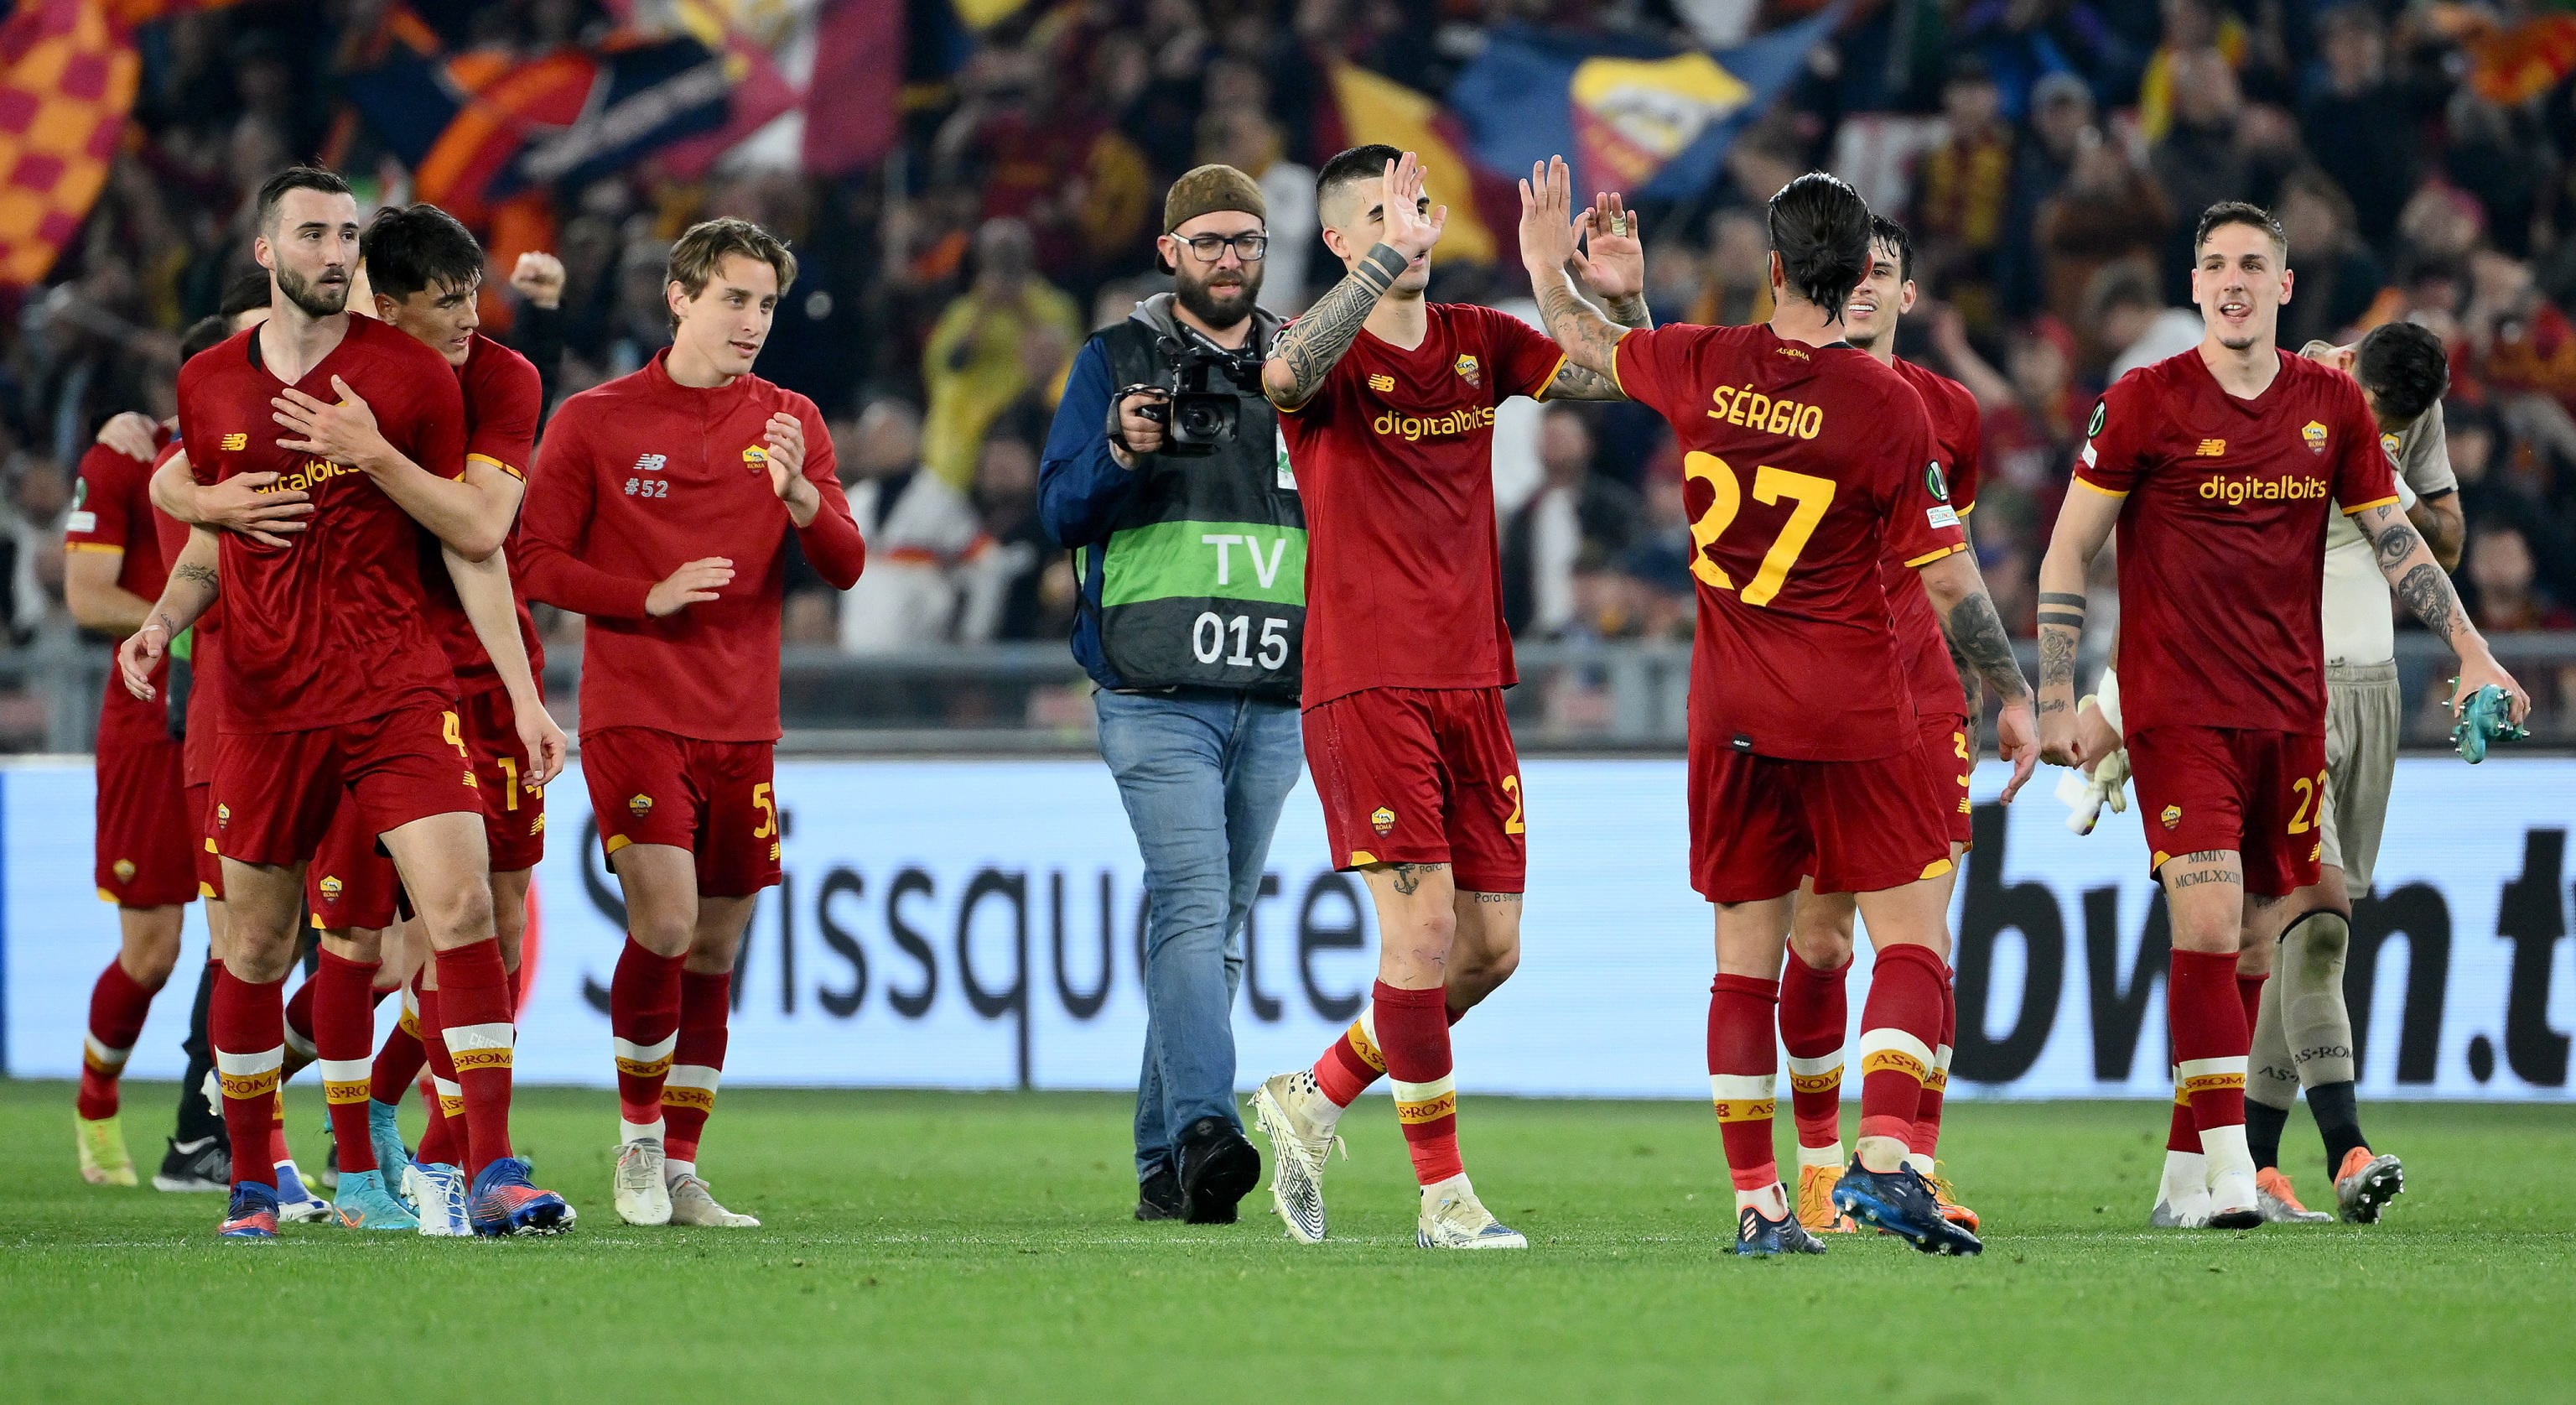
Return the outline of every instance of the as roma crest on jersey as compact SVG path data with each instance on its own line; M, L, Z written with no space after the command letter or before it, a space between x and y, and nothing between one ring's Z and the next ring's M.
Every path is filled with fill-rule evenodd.
M1472 354L1460 354L1453 365L1456 373L1472 387L1481 387L1481 369L1478 357Z
M2327 427L2321 422L2312 420L2302 427L2301 434L2307 448L2314 454L2322 455L2326 448L2328 435Z

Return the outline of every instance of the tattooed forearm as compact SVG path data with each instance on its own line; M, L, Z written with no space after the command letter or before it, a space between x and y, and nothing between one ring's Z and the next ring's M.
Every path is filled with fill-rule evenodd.
M2402 602L2437 636L2456 647L2455 637L2464 621L2456 594L2449 579L2438 566L2427 562L2415 566L2398 582L2397 592Z
M1289 384L1281 387L1265 375L1264 389L1275 406L1292 410L1304 404L1349 347L1380 298L1406 268L1408 261L1391 247L1380 242L1344 278L1275 339L1268 359L1284 366Z
M1550 335L1565 349L1570 364L1606 379L1612 379L1613 348L1628 329L1605 318L1576 292L1568 279L1560 275L1550 280L1538 290L1543 322Z
M1606 297L1604 309L1610 318L1634 330L1645 330L1653 325L1643 293Z
M2029 696L2028 682L2020 672L2009 638L1988 594L1978 590L1960 599L1943 622L1944 633L1955 660L1965 662L2007 704Z
M1626 399L1615 383L1603 376L1577 366L1569 359L1547 386L1546 397L1551 400L1616 401Z
M2064 711L2069 706L2074 682L2074 666L2085 618L2086 597L2078 592L2042 592L2039 597L2040 686L2042 697L2037 710L2043 714Z
M2401 518L2377 533L2374 542L2376 558L2383 572L2393 569L2402 563L2424 544L2422 537Z
M1966 705L1966 715L1973 720L1982 718L1982 685L1976 666L1963 654L1957 641L1949 639L1945 635L1945 641L1961 686Z
M172 573L176 576L211 591L218 586L217 572L214 568L194 563L182 563Z

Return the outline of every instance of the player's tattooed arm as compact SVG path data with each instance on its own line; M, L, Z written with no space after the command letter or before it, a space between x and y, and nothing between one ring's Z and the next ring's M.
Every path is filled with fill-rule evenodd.
M1262 377L1265 394L1277 408L1292 411L1305 405L1353 342L1379 299L1403 272L1408 260L1382 242L1361 258L1346 277L1275 338Z
M1563 386L1571 373L1587 374L1591 381L1553 392L1572 398L1619 398L1612 363L1613 347L1632 328L1625 319L1614 321L1580 295L1570 270L1584 265L1577 238L1588 227L1594 212L1575 217L1570 192L1570 174L1560 157L1536 167L1519 185L1522 213L1519 229L1520 248L1546 332L1565 350L1568 364L1557 380ZM1610 296L1629 296L1629 291L1613 272ZM1644 309L1641 290L1629 310L1642 322ZM1588 396L1579 392L1598 386L1609 394ZM1595 267L1615 267L1604 254Z
M212 529L193 527L188 542L171 569L160 597L156 600L140 627L121 643L117 655L120 676L131 695L148 702L157 695L149 677L167 654L171 640L187 630L219 596L218 541Z
M2040 755L2029 685L2020 668L2011 642L1971 553L1960 549L1922 565L1917 572L1940 621L1946 645L1963 671L1993 689L1998 698L1997 740L2003 756L2014 764L2014 773L2001 794L2008 804L2035 768ZM1970 716L1968 726L1974 731L1982 716L1981 701ZM1968 681L1969 697L1977 698L1976 682Z
M2086 765L2094 758L2082 756L2076 719L2075 666L2086 617L2086 586L2094 563L2119 520L2123 497L2080 487L2063 502L2039 574L2037 619L2040 651L2039 714L2043 758L2059 766Z
M2495 659L2484 637L2464 609L2449 578L2436 561L2431 549L2393 501L2352 514L2356 524L2372 543L2377 564L2401 601L2436 635L2446 641L2461 661L2452 701L2454 709L2471 694L2488 685L2498 686L2508 695L2510 719L2519 723L2529 710L2529 695Z

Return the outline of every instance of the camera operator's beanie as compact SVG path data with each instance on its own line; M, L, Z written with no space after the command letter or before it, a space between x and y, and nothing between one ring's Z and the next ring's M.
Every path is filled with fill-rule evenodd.
M1185 222L1208 213L1224 211L1244 212L1266 221L1266 205L1258 183L1238 169L1222 164L1207 164L1187 172L1170 187L1165 200L1163 233L1170 234Z

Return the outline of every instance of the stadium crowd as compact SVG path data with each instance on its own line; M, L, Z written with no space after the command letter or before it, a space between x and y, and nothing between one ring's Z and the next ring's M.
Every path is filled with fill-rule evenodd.
M2464 7L2382 3L2030 0L1883 0L1859 5L1695 200L1645 211L1655 316L1730 324L1768 316L1760 201L1798 171L1876 161L1917 239L1929 311L1906 320L1904 351L1966 383L1984 410L1985 496L1976 545L2008 627L2031 633L2037 565L2093 398L2120 372L2186 348L2199 334L2183 288L2193 213L2223 199L2277 208L2300 276L2282 341L2346 341L2391 318L2423 322L2450 348L2449 442L2470 529L2459 588L2489 633L2576 628L2576 161L2576 86L2564 77L2510 106L2486 96ZM638 367L671 338L660 287L669 240L693 219L736 213L790 236L808 272L779 316L761 371L822 407L875 560L853 594L793 574L787 641L873 652L1066 636L1075 579L1036 515L1038 450L1075 348L1155 286L1152 222L1167 184L1199 161L1225 161L1261 181L1275 234L1261 301L1290 316L1329 279L1313 230L1313 169L1337 146L1329 66L1344 59L1436 96L1497 22L1685 36L1697 4L1560 0L1067 0L1028 4L936 62L915 54L897 155L847 181L727 167L687 184L638 168L514 205L521 246L551 247L565 269L559 308L536 308L496 269L485 290L486 326L514 345L559 347L548 402ZM343 82L293 82L295 72L344 71L391 7L255 3L174 18L147 29L137 115L102 198L46 284L18 295L0 334L0 606L13 647L69 635L60 564L72 466L100 424L121 409L167 415L179 332L248 267L250 192L295 157L376 175L373 197L400 200L406 178L348 106ZM1523 640L1688 639L1691 600L1677 451L1659 416L1632 405L1522 406L1504 418L1494 450L1508 617ZM586 0L515 0L478 9L477 42L532 54L608 21ZM1519 269L1450 260L1431 294L1536 315ZM2576 666L2522 671L2564 737ZM1768 0L1764 23L1816 7Z

